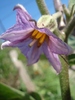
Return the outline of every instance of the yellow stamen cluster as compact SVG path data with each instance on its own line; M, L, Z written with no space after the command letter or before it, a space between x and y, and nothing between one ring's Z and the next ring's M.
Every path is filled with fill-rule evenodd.
M38 30L34 30L31 36L33 40L29 45L30 46L31 46L36 42L37 42L37 46L40 47L42 44L48 37L45 33L39 32Z

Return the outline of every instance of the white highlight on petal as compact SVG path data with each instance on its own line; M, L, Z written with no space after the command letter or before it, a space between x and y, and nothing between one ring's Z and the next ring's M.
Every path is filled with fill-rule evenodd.
M6 47L10 46L11 42L9 41L5 41L7 42L2 43L1 48L2 51L4 47Z
M18 4L14 7L13 11L14 10L17 8L19 8L26 12L28 11L25 9L23 5L19 4Z

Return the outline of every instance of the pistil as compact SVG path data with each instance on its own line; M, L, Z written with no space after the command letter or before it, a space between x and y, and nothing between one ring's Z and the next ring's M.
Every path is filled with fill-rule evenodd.
M35 39L28 45L31 47L38 41Z

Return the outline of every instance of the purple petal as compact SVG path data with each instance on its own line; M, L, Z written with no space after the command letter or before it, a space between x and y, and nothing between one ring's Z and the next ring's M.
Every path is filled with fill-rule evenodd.
M22 21L20 20L20 16L23 21L24 22L29 21L31 18L30 14L29 14L25 8L22 6L24 5L18 4L14 7L14 10L17 10L17 18L18 16L17 20L18 22Z
M43 33L47 34L48 36L52 36L56 38L59 38L48 29L46 28L38 28L36 29Z
M39 49L36 44L32 47L31 46L31 51L30 49L27 55L28 57L27 56L28 60L28 65L30 65L36 63L39 59L42 52L41 48L42 50L41 46Z
M13 42L16 41L20 40L21 39L22 40L29 36L29 35L34 29L34 23L29 21L30 17L31 18L27 11L26 10L23 6L19 4L20 5L15 6L14 10L15 9L17 9L17 23L12 27L8 29L5 33L0 36L0 39L2 39Z
M60 54L65 55L63 54L68 55L72 53L72 48L69 46L55 35L47 29L46 28L42 29L44 28L38 30L40 30L40 31L48 35L49 37L49 46L52 52L57 53L55 54Z
M58 73L60 73L61 69L61 64L57 54L56 54L52 52L47 44L48 43L44 43L43 47L43 51L46 56L51 64L57 72Z
M14 31L9 32L6 34L5 33L0 36L0 39L2 39L13 42L16 41L24 39L28 36L30 35L30 34L34 29L30 27L29 27L24 30L16 31L15 32L13 28L11 29Z
M53 52L57 54L66 55L68 55L72 53L72 51L71 47L66 44L66 43L61 40L57 38L55 38L51 36L49 36L50 41L49 44L49 45L51 52Z
M21 42L23 41L21 40L19 41L13 41L15 42L5 41L5 42L1 44L1 49L3 49L5 47L18 47L16 45L20 43Z
M25 31L27 27L28 28L29 26L29 28L33 26L34 24L34 23L29 21L28 18L31 19L30 15L28 13L24 7L22 5L18 4L19 5L16 5L14 9L18 10L17 11L17 15L16 18L17 16L16 20L17 18L17 23L12 27L8 29L5 33L8 33L13 31L17 31L24 30L25 28ZM30 25L33 24L32 26Z
M30 15L27 11L23 6L24 5L19 4L15 6L14 9L15 10L16 8L17 12L17 23L19 23L20 25L20 23L26 26L27 22L29 24L27 25L34 27L35 23L30 21L32 19Z
M38 48L36 43L35 42L34 46L30 47L29 45L32 41L33 40L29 38L21 42L19 41L20 42L17 41L13 42L7 41L3 43L2 42L1 48L3 49L5 47L18 47L21 51L27 58L28 62L28 65L31 65L35 63L39 60L40 55L42 52L42 47Z
M42 52L41 48L42 50L41 46L39 49L36 44L36 43L31 47L29 47L29 45L32 41L33 40L29 38L25 40L24 41L17 44L15 46L19 48L23 54L27 57L28 62L28 66L29 65L36 63L39 59L40 55Z
M29 38L21 42L15 44L15 46L19 48L23 54L27 57L27 54L30 49L31 49L28 45L30 44L32 40Z

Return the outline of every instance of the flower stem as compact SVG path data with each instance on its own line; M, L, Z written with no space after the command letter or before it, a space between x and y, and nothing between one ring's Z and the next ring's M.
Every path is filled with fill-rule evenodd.
M44 1L45 0L36 0L36 2L42 15L50 14L48 10Z
M66 35L65 42L69 41L68 40L69 35L71 34L75 26L75 17L74 17L72 18L71 18L69 22L68 23L68 24L63 31L64 31Z
M68 8L64 5L63 4L63 8L66 18L67 21L70 20L70 12Z
M62 70L60 74L59 75L60 84L61 90L62 100L71 100L70 88L69 83L69 75L68 71L69 67L68 69L68 64L66 63L67 59L66 55L65 58L66 61L63 61L65 60L60 57L62 68ZM60 0L54 0L54 3L56 11L63 11L62 5ZM66 29L63 31L65 34L66 35L65 42L67 42L68 37L70 33L70 29L73 30L70 28L73 28L69 25L65 26L68 28L64 28ZM60 6L59 7L59 5L60 5ZM73 26L73 25L72 24L72 26ZM68 26L69 27L67 27L67 26Z
M63 13L63 9L62 4L60 0L53 0L54 6L56 11L62 11Z
M60 74L59 73L59 77L61 89L62 100L71 100L70 88L69 83L69 79L68 68L68 64L60 57L62 65L62 70ZM65 59L67 60L66 56Z
M70 90L69 81L68 67L68 64L60 57L62 64L62 70L60 74L59 75L60 84L61 88L62 100L71 100ZM46 7L45 8L45 4L43 0L36 0L37 4L42 15L44 15L49 14L49 13ZM53 0L55 1L59 1L58 4L59 2L60 4L60 0ZM62 11L62 7L61 10L57 10L60 11ZM65 59L67 60L66 56ZM67 32L66 31L66 33L67 33Z
M57 12L55 13L51 16L55 19L56 19L62 16L62 12Z

